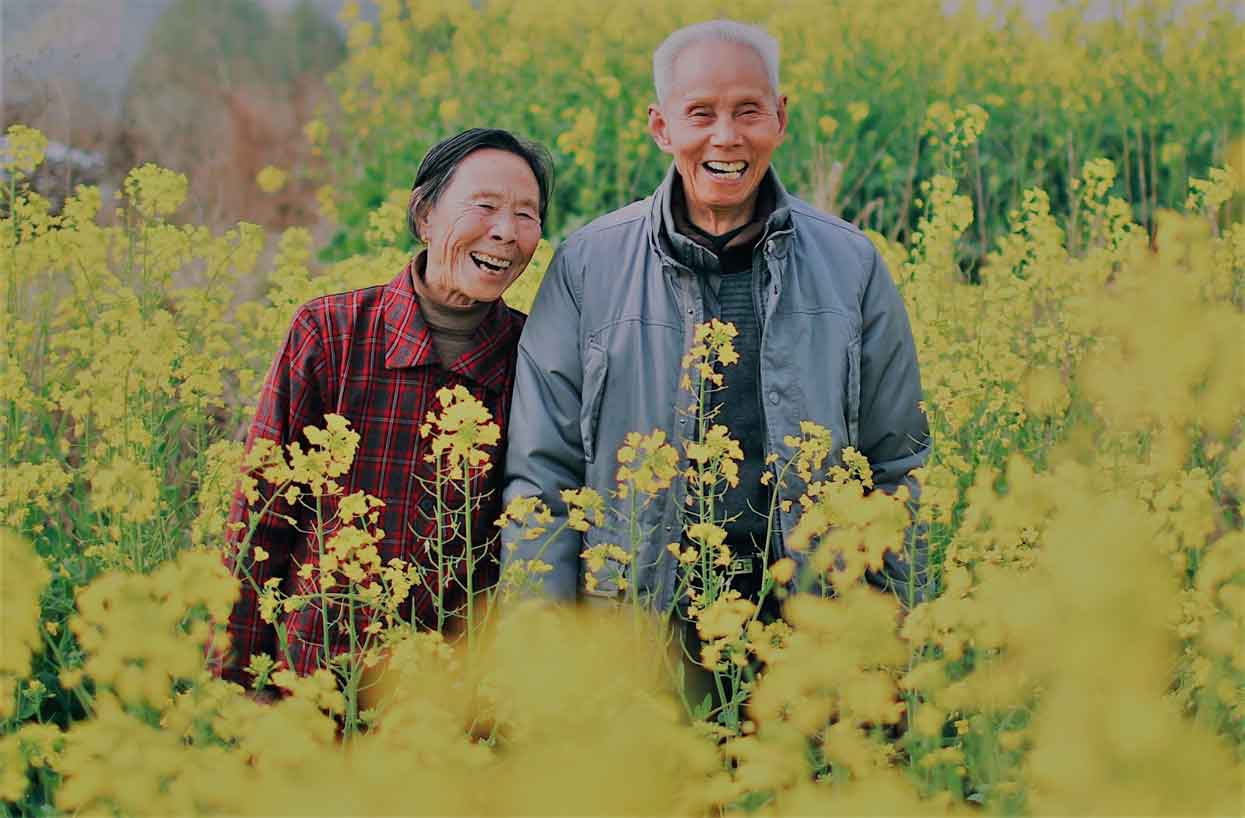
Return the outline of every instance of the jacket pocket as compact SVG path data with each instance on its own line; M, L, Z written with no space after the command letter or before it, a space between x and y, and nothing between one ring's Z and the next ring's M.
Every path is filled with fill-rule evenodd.
M585 459L589 462L594 461L596 452L596 435L605 389L608 360L606 350L590 341L587 347L584 358L583 397L580 418L580 429Z
M861 389L860 377L861 363L861 337L857 337L848 345L847 356L847 373L845 410L846 418L847 437L846 446L857 447L859 442L859 424Z

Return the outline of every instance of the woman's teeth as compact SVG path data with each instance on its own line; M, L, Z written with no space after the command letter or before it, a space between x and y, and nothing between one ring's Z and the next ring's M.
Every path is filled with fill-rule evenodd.
M505 259L478 252L468 253L472 259L478 265L494 272L499 272L508 268L512 264L510 260Z
M709 161L704 163L705 168L715 175L733 179L737 179L742 176L747 167L747 163L743 161L727 162Z

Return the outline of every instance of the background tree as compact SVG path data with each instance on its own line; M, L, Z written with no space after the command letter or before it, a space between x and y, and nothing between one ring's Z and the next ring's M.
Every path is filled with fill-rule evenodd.
M262 196L254 181L264 166L307 165L301 128L328 93L324 77L344 58L345 46L340 30L309 0L301 0L286 13L273 15L255 0L178 0L161 15L128 79L123 96L121 120L124 124L113 152L113 164L127 166L149 161L182 171L189 177L199 219L214 222L237 217L277 227L312 221L310 191L298 179L278 194Z

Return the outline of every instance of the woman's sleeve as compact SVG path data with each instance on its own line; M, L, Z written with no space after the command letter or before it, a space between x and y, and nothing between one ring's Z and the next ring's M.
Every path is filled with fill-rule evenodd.
M239 490L234 493L224 559L240 583L240 595L230 614L227 629L230 640L228 656L216 658L212 667L221 677L249 688L250 679L244 671L253 654L267 654L278 660L275 628L260 617L258 590L271 577L285 578L291 571L291 555L299 532L289 519L299 520L300 508L278 498L266 512L260 513L265 500L271 496L274 487L259 481L260 500L251 505ZM249 453L259 438L270 440L283 447L295 441L305 444L303 429L309 425L323 426L323 391L324 349L312 306L300 308L266 378L245 448ZM255 528L248 547L242 553L241 546L253 522ZM254 559L260 548L268 555L264 560Z

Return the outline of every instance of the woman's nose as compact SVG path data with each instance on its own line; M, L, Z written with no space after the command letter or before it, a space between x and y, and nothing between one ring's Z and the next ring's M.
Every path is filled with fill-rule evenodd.
M515 216L507 210L503 209L498 211L491 224L490 236L494 241L505 242L515 241L517 233Z

